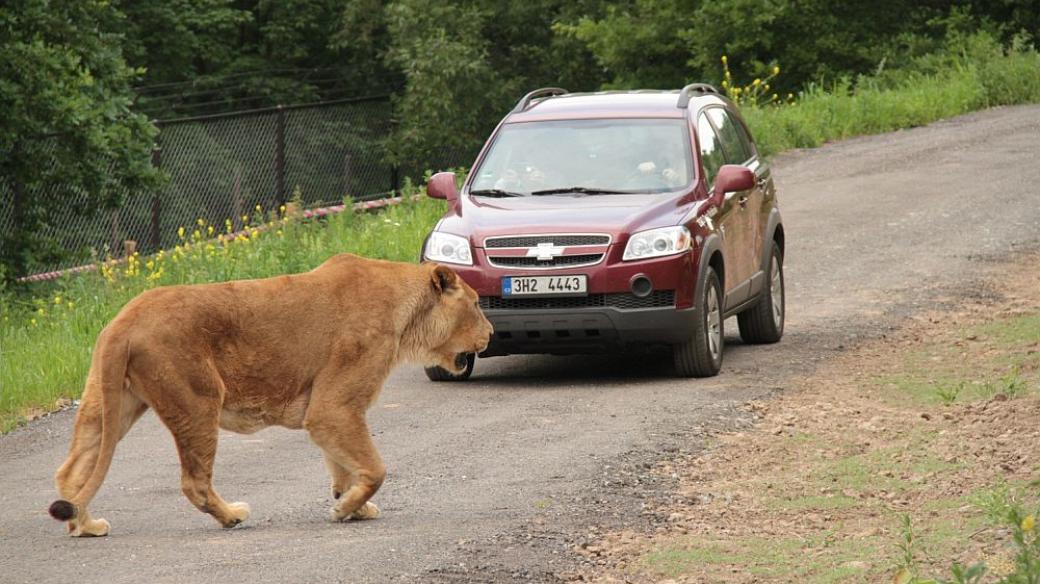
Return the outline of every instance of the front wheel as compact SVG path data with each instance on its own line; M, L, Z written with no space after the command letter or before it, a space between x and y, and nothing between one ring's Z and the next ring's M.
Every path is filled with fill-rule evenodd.
M714 269L709 267L704 275L702 290L697 305L699 309L692 336L688 341L673 345L673 358L676 371L681 377L708 377L717 375L721 368L723 349L722 286Z
M462 373L458 374L454 374L443 368L437 366L424 368L424 370L429 380L437 382L456 382L468 380L473 371L475 362L475 354L470 353L466 355L467 363L466 367Z
M765 344L778 342L783 335L785 315L785 291L783 271L783 258L778 244L773 242L770 262L768 286L755 304L738 315L738 322L740 334L743 341L750 344Z

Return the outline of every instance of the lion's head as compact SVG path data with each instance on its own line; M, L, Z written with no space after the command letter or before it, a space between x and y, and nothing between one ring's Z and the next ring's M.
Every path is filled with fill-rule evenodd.
M433 299L432 305L423 316L421 348L421 358L425 366L438 366L454 374L461 374L467 366L467 354L482 352L487 346L493 332L492 326L479 307L479 298L475 291L449 268L436 264L426 264L429 274L429 284Z

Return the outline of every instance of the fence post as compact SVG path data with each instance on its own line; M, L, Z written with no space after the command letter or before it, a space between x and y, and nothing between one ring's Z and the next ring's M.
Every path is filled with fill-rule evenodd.
M158 189L153 194L151 212L150 246L152 250L157 250L161 248L161 201ZM161 149L157 142L152 152L152 161L153 167L157 169L161 168Z
M241 183L242 167L239 163L235 168L232 196L233 230L236 232L242 230L245 224L242 218L245 213L244 208L244 201L241 192Z
M286 129L285 118L285 112L282 105L278 105L276 115L275 172L275 190L276 206L286 203L286 179L285 138Z
M400 169L398 165L394 164L391 168L391 183L390 187L392 196L398 191L399 185L399 173Z
M351 182L352 164L352 156L348 151L343 158L343 175L342 186L340 194L340 199L342 199L349 195L353 195Z
M119 209L118 208L111 210L111 233L110 252L113 257L118 257L119 250L121 247L121 240L119 236Z

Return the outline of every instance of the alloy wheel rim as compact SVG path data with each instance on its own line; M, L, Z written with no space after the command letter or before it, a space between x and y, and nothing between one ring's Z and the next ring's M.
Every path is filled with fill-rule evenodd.
M784 292L783 288L781 272L777 258L774 256L771 263L771 290L772 312L774 324L778 329L781 325L783 321L784 300L783 296Z
M713 358L717 358L721 348L721 317L718 296L716 287L712 286L708 291L707 306L707 318L708 340L709 350Z

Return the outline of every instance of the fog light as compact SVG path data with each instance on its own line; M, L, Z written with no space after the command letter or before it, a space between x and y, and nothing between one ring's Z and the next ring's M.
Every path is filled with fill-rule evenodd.
M635 297L644 298L650 295L653 290L652 284L648 277L642 275L638 275L630 281L630 288Z

